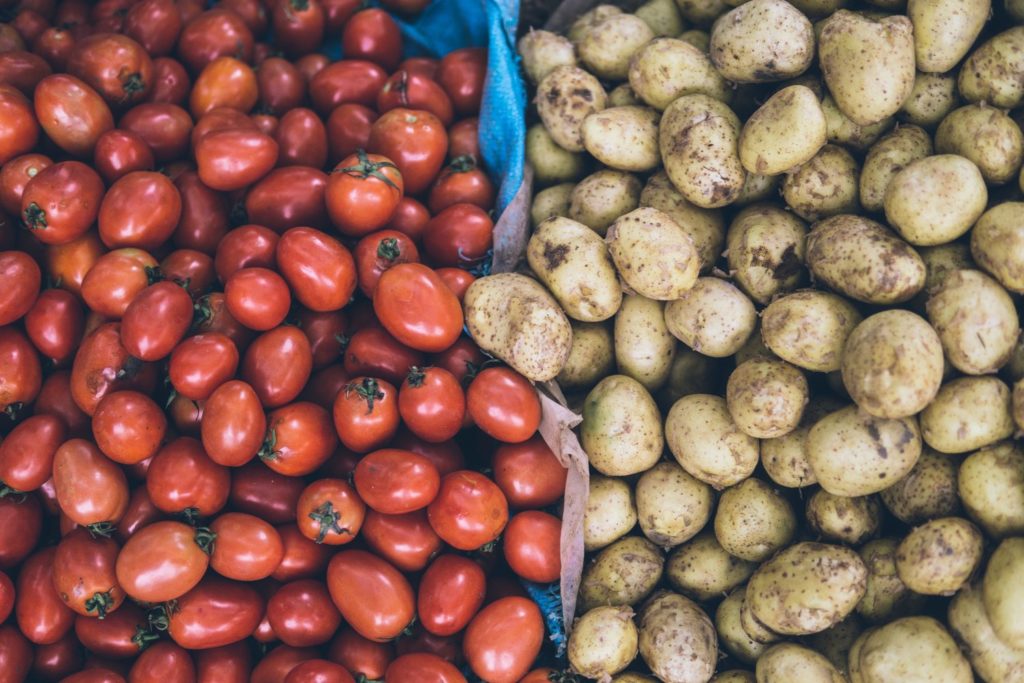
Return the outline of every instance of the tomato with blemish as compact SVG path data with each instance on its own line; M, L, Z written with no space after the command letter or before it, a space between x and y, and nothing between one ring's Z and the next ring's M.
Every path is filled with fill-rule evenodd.
M79 527L63 537L57 546L53 561L53 585L60 599L76 614L91 617L104 618L118 609L124 601L125 595L118 584L115 572L115 564L120 548L114 539L101 536L93 536L87 529Z
M48 166L35 175L25 186L21 202L21 217L26 227L44 244L53 245L65 244L79 238L92 226L98 215L105 196L103 182L98 173L86 164L75 161L67 161Z

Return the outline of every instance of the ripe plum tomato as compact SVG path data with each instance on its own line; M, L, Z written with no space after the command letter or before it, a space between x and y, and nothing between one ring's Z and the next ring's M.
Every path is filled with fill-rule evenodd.
M554 516L540 511L524 511L513 516L507 526L503 541L504 555L511 569L521 578L537 583L550 583L558 580L561 572L560 549L561 520Z
M252 267L239 270L232 274L225 283L225 298L229 312L242 324L253 330L264 331L274 328L281 324L287 316L291 303L291 297L287 282L277 273L266 268Z
M77 41L67 61L66 68L67 72L83 81L96 90L110 106L125 108L145 100L153 84L154 68L150 54L139 43L127 36L114 33L95 33Z
M401 59L402 41L398 26L388 13L380 9L366 9L355 13L344 26L342 37L342 53L348 59L365 59L378 64L389 72L395 70Z
M541 405L535 388L525 377L507 367L491 367L480 371L472 381L467 391L467 403L469 412L475 424L486 433L504 443L520 443L532 437L539 427L541 418Z
M283 642L294 647L303 647L323 644L330 640L341 624L341 616L332 601L326 586L321 580L303 579L282 585L267 602L267 617L274 634Z
M412 368L401 386L398 397L398 409L403 422L409 430L419 437L429 442L442 442L453 438L462 427L465 410L465 397L458 380L449 372L442 368L427 367L429 368Z
M361 237L384 226L396 208L404 190L403 176L396 165L388 157L375 154L368 154L361 150L340 161L329 176L325 197L328 213L333 224L344 235L351 237Z
M426 227L423 240L424 248L433 263L438 266L463 267L474 265L487 258L493 244L493 222L486 212L478 206L465 203L456 203L440 210Z
M300 664L290 671L283 683L354 683L352 676L343 666L323 659L313 659Z
M556 670L548 667L541 667L530 671L526 676L519 681L519 683L550 683L553 681L562 680Z
M143 139L150 148L157 162L166 163L181 158L188 149L189 137L193 129L193 121L188 112L175 104L167 103L145 103L136 106L124 114L119 123L120 128L134 133Z
M160 265L161 271L165 278L181 285L193 298L207 291L213 286L215 279L214 261L211 255L189 248L180 248L173 251L163 258Z
M157 521L137 531L123 546L116 562L116 573L118 582L129 596L140 601L157 603L179 598L198 584L209 564L209 553L215 537L209 529L193 527L178 521Z
M93 163L106 184L111 184L131 172L152 170L155 165L155 159L149 146L138 134L125 130L115 129L106 132L98 139L94 152Z
M122 518L118 523L116 529L116 536L121 541L125 541L141 528L155 522L165 518L164 514L153 505L146 491L145 485L141 484L132 490L127 510Z
M177 106L185 104L191 83L185 67L178 60L168 57L156 57L154 61L154 85L149 95L148 102L156 104L169 104Z
M185 513L193 516L206 518L216 513L226 505L230 489L230 473L227 468L216 463L208 457L199 441L190 437L179 437L162 447L154 457L147 472L146 480L147 492L155 507L166 513Z
M182 28L182 17L174 0L143 0L130 7L125 15L123 29L125 34L139 43L150 55L157 56L165 55L171 52Z
M445 554L437 557L424 572L418 589L417 610L420 624L429 632L439 636L452 636L465 628L483 605L486 592L486 577L483 568L471 559L453 554Z
M232 470L232 486L229 499L232 509L249 513L275 524L281 524L295 520L297 502L306 483L300 478L281 475L267 468L262 462L257 460Z
M349 103L371 106L375 105L377 93L387 80L387 72L373 62L360 59L345 59L330 64L322 69L309 81L309 95L315 109L323 116L327 116L337 107Z
M209 527L217 536L210 559L210 567L226 578L241 581L256 581L270 576L280 563L284 553L284 547L279 533L270 523L253 515L230 511L215 518Z
M348 303L354 292L356 284L356 267L351 253L338 240L314 228L298 227L287 230L276 244L276 260L282 275L301 304L312 311L323 312L339 310Z
M21 567L16 584L15 615L17 626L27 639L38 646L57 642L69 632L74 623L74 613L61 599L54 586L53 577L53 566L57 548L48 548L31 555Z
M290 166L295 165L320 168L326 164L328 153L328 141L326 127L315 111L305 108L294 108L282 116L274 135L279 145L280 151L278 166Z
M454 636L445 637L437 636L423 629L421 625L416 624L411 629L411 635L400 640L396 646L396 652L400 657L408 654L423 653L435 655L449 662L462 664L464 660L461 650L461 634Z
M25 185L21 202L21 214L23 222L42 243L55 245L66 244L82 236L96 220L104 194L103 182L98 173L86 164L74 160L54 164L43 169Z
M368 510L361 531L361 537L374 552L405 572L421 571L433 556L441 550L443 543L430 526L425 509L398 515L388 515Z
M125 311L121 325L121 343L130 355L144 361L157 361L169 355L191 327L193 315L193 301L188 291L175 282L163 281L151 285L136 295Z
M288 476L303 476L313 472L325 463L334 451L338 442L329 414L324 408L309 402L295 402L274 410L267 417L267 435L259 454L264 463L272 470Z
M370 553L360 550L344 550L334 555L329 564L327 574L327 584L332 598L346 622L362 636L378 642L390 640L398 636L413 620L415 613L413 590L407 579L390 563Z
M368 506L379 513L397 515L425 508L436 496L440 485L440 477L435 466L426 458L413 452L387 448L375 451L365 456L358 464L354 473L354 483L361 498Z
M399 107L386 112L375 121L371 129L368 151L385 156L395 163L402 175L405 192L410 195L418 195L429 188L444 163L448 145L447 134L441 121L430 112Z
M102 618L118 609L126 598L118 583L115 574L115 564L120 548L115 540L101 536L95 537L85 528L76 528L60 540L53 561L53 583L59 597L71 609L79 615Z
M364 453L381 447L393 437L399 425L396 390L393 385L386 381L368 377L357 377L352 379L336 397L333 407L333 420L335 429L342 444L347 448L358 453Z
M129 491L124 471L119 466L102 454L94 444L83 439L71 439L60 446L54 455L53 468L53 481L61 511L72 521L81 526L97 525L97 530L116 522L124 515L128 503Z
M285 645L280 645L269 652L259 661L253 669L249 683L282 683L290 672L302 663L318 657L320 653L314 648L295 648Z
M401 344L385 330L376 326L359 328L351 337L345 351L344 364L346 372L352 376L367 375L384 379L394 385L401 384L410 368L421 365L423 361L423 354Z
M197 119L214 109L224 107L247 113L255 106L258 96L258 86L256 74L249 65L233 57L221 56L206 65L195 81L190 96L190 107L193 117Z
M347 317L343 311L316 312L304 308L297 316L299 326L309 339L313 360L314 370L320 370L333 364L340 359L347 339L346 334L348 330ZM337 369L343 372L343 368L337 364ZM307 383L307 390L311 387ZM333 405L333 397L330 405Z
M86 274L82 282L81 295L88 307L97 314L109 318L117 319L122 317L128 306L138 293L159 279L157 271L158 263L148 252L139 249L128 248L114 250L101 255L90 270Z
M428 202L431 212L437 214L456 204L468 204L476 206L485 212L493 208L496 190L486 173L478 167L472 156L461 156L455 158L441 173L431 189Z
M236 346L232 340L223 334L211 333L195 335L187 338L177 345L171 355L168 368L168 376L172 386L177 393L191 400L207 400L217 388L234 376L239 362L239 354Z
M449 267L435 269L438 275L455 295L462 302L468 289L476 279L471 273L460 268Z
M493 460L494 480L505 495L511 507L531 509L543 508L554 504L563 496L567 477L567 470L539 435L535 435L525 442L514 444L502 444L495 452Z
M475 550L497 539L505 527L508 520L508 504L500 489L484 475L471 470L462 470L446 475L442 480L439 492L427 509L429 520L436 533L450 545L461 550Z
M45 264L49 271L50 276L61 283L60 287L82 297L82 285L87 274L106 251L97 235L90 231L78 239L63 245L47 247L45 258Z
M38 544L42 523L42 508L38 498L34 494L23 497L17 496L7 496L0 499L0 551L0 568L9 569L20 564Z
M178 598L176 607L168 615L168 633L176 644L190 650L200 650L224 646L243 640L254 632L263 615L265 602L257 590L249 584L227 580L210 574L205 577L193 588Z
M58 147L73 156L90 157L97 141L102 134L114 127L112 114L107 104L95 90L83 81L69 74L54 74L41 79L34 92L34 105L36 117L43 130ZM34 135L35 126L24 131L23 140L31 140L32 144L25 148L17 148L16 154L29 150L35 143ZM13 109L4 99L0 99L7 109Z
M194 73L198 73L208 64L218 57L225 55L231 55L247 63L251 61L253 50L254 40L252 32L239 15L228 9L217 8L203 12L190 21L186 19L186 24L180 35L177 46L177 53L182 62Z
M256 69L256 75L258 86L259 104L266 110L273 114L281 114L300 106L305 97L306 83L304 78L295 65L287 60L280 57L269 57L260 63Z
M442 477L455 471L464 469L465 461L461 450L456 441L452 440L441 443L430 443L417 437L407 430L400 430L393 442L394 447L412 451L424 456L433 463Z
M240 380L230 380L218 386L206 401L200 426L202 443L211 460L221 465L240 468L254 458L263 444L266 433L266 418L258 396L250 385Z
M407 235L396 230L381 230L367 235L360 240L355 248L354 253L360 290L367 296L372 298L381 274L386 270L401 263L420 262L419 254L415 244Z
M28 338L14 326L0 327L0 413L6 413L8 417L15 418L25 405L32 403L39 393L42 385L42 369L38 355Z
M299 498L296 509L298 529L307 538L318 544L335 545L344 545L354 540L362 525L366 514L366 506L355 491L345 480L328 478L315 481L306 487Z
M6 163L10 160L33 149L38 141L40 124L37 120L38 112L34 115L32 105L21 92L9 85L2 85L0 89L0 114L4 123L0 129L0 163ZM50 91L57 90L52 82L48 87ZM51 120L47 122L52 128L55 122ZM53 76L46 76L40 82L45 81ZM48 106L60 106L55 103Z
M500 599L484 607L476 616L466 630L463 642L463 649L469 664L475 674L492 683L516 683L530 670L538 655L544 640L544 625L540 611L534 602L526 598L509 597Z
M429 77L400 69L392 74L377 96L377 110L382 113L398 107L428 111L435 116L446 126L451 125L454 114L451 101L446 93L436 81Z
M332 547L327 544L318 544L304 535L294 523L277 527L284 546L284 554L281 562L270 577L276 581L286 582L300 578L311 578L322 576L333 553Z
M115 462L125 465L141 463L156 454L167 432L167 420L162 410L151 398L139 392L129 390L109 393L98 403L92 419L92 432L97 445L106 456Z
M307 337L297 328L290 326L281 326L262 334L254 340L245 353L241 369L241 378L251 385L266 408L275 408L294 400L301 392L310 376L312 368L311 348Z
M397 658L389 665L383 683L465 683L466 679L456 667L439 656L428 653L413 653L403 655Z
M367 147L373 122L377 119L378 115L374 110L362 104L354 103L344 103L332 110L326 120L326 130L328 141L328 157L333 165L359 150Z
M325 27L325 15L323 7L317 0L284 0L274 4L271 17L275 40L275 44L288 55L300 55L308 53L323 42Z
M136 171L126 175L115 182L104 197L98 214L99 234L104 243L110 248L134 247L149 250L153 250L165 243L172 235L181 218L183 205L180 192L169 178L161 173L149 171Z
M234 272L247 267L258 267L275 269L276 265L275 252L279 236L275 231L261 225L247 224L227 232L217 245L214 264L218 278L224 283Z
M441 59L437 74L437 80L450 97L457 113L464 116L479 113L487 67L487 51L483 48L462 48L450 52Z
M195 680L195 671L193 662L189 653L177 644L167 641L160 641L153 644L142 652L135 660L129 673L129 680L133 683L162 683L175 680Z
M474 117L460 120L451 126L448 131L449 141L448 157L453 161L463 156L471 158L479 165L481 158L479 146L479 119Z
M26 186L34 177L54 163L52 159L46 155L35 153L29 153L14 158L0 167L0 208L10 214L19 214L21 210L21 200Z
M358 677L362 676L369 680L381 679L388 665L393 658L393 649L390 644L374 642L365 638L347 626L342 628L329 645L327 654L329 660L341 664L354 676Z
M252 655L247 642L243 641L230 645L201 650L194 653L196 668L197 683L248 683L252 666Z
M42 273L36 261L27 253L20 251L0 251L0 325L7 325L18 320L31 310L40 292Z
M275 169L250 189L245 199L245 208L249 220L279 233L297 225L319 227L326 226L328 222L324 199L328 176L320 169L302 166L292 166Z
M462 308L456 296L433 270L421 264L405 263L390 268L381 275L373 299L374 309L383 327L400 342L416 350L427 352L439 352L451 346L461 334L463 325Z
M37 414L27 418L15 427L0 444L0 490L24 492L34 491L42 486L52 476L52 463L56 451L66 438L67 431L64 421L57 416L46 414Z
M74 632L81 644L97 656L115 659L122 659L137 656L142 645L156 639L155 635L147 634L139 637L139 631L144 631L147 625L146 614L132 602L128 602L102 620L93 617L79 616L75 617Z
M278 144L272 137L259 131L235 128L208 133L197 142L194 149L199 178L212 189L223 191L240 190L264 177L276 164L278 156Z
M403 60L399 65L398 70L403 70L413 74L417 74L431 79L435 79L440 60L430 57L410 57Z

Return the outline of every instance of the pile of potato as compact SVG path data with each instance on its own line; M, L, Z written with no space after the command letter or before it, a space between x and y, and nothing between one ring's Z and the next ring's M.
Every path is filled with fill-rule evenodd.
M588 554L568 660L584 678L618 682L911 683L918 681L1013 683L1024 682L1024 449L1012 438L1024 425L1024 358L1018 309L1024 288L1024 24L1024 2L976 0L868 0L844 10L845 0L649 0L632 14L601 4L577 19L565 37L536 29L518 46L526 74L535 85L538 122L528 131L527 154L538 184L527 256L530 272L482 278L466 294L467 322L478 343L536 381L555 379L583 415L579 438L594 470L583 533Z

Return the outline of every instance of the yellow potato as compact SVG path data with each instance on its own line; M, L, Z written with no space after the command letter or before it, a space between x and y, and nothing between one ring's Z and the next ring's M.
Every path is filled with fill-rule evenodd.
M780 437L793 431L800 423L809 395L807 380L800 370L782 360L755 358L741 363L729 377L726 394L729 411L738 427L745 433L756 438L767 439Z
M714 529L717 540L728 553L743 560L754 562L762 562L788 544L793 538L797 529L797 519L787 500L765 483L752 477L723 491L720 497L714 520Z
M670 409L665 422L665 435L670 451L682 467L693 476L719 489L734 485L747 478L753 472L758 462L759 448L758 440L743 433L733 422L724 399L718 396L701 394L693 394L680 398Z
M1020 619L1024 606L1024 583L1019 579L1024 573L1024 537L1016 537L1003 540L990 557L982 582L983 599L986 611L996 636L1005 644L1016 649L1024 649L1024 620Z
M732 284L715 277L700 277L692 288L685 292L679 299L669 302L665 309L665 318L669 331L678 339L694 350L711 357L727 357L737 352L746 342L754 331L756 323L756 311L750 299Z
M933 618L917 616L899 619L881 627L864 632L851 649L849 657L849 672L852 683L926 683L937 681L948 683L973 683L974 679L969 665L944 627Z
M880 212L883 208L886 191L892 179L908 164L931 155L933 150L932 142L929 136L922 128L912 125L906 125L895 129L871 147L865 159L859 181L860 202L865 209L872 212Z
M967 520L957 517L946 517L930 521L912 530L898 546L896 554L896 567L901 581L915 593L926 595L952 595L966 583L981 561L983 546L983 537L979 530Z
M918 461L906 475L881 492L880 497L891 514L902 522L911 525L918 524L933 519L957 514L960 509L958 490L957 460L949 455L943 454L928 448L924 448Z
M571 193L576 184L572 183L562 183L541 190L534 196L531 208L531 224L534 229L542 222L552 217L568 215Z
M586 150L602 164L618 170L643 172L654 168L660 164L658 141L658 113L650 108L633 106L609 107L590 115L583 121L582 130L583 143Z
M726 79L738 83L757 83L784 80L798 76L809 68L814 56L814 36L810 21L799 10L783 0L750 0L719 18L712 28L710 46L711 61Z
M996 35L971 53L960 69L958 83L959 91L962 97L970 102L985 102L989 105L1006 109L1017 108L1024 100L1024 82L1018 76L1024 69L1024 26L1017 26Z
M582 123L587 116L605 108L607 96L599 81L591 74L576 66L565 65L556 67L545 76L538 86L536 100L538 113L542 122L556 144L570 152L583 152Z
M943 73L952 70L968 52L981 31L991 12L991 0L908 0L907 14L913 25L917 68L924 72Z
M985 609L980 586L966 586L956 594L950 603L948 611L948 619L950 630L960 643L973 668L983 681L1001 681L1007 683L1019 683L1024 678L1024 649L1015 649L1002 642L996 635Z
M920 417L922 436L926 444L940 452L947 453L964 453L976 450L1012 436L1015 430L1011 404L1011 393L1009 387L995 376L959 378L943 385L932 403L925 408Z
M732 98L732 92L725 80L716 70L705 52L682 40L671 38L659 38L642 47L632 58L628 74L630 86L640 99L657 110L665 110L676 98L689 94L703 94L727 102Z
M910 95L901 108L899 115L901 119L913 124L927 128L937 125L959 103L955 73L929 74L918 71L916 75L913 88Z
M757 564L740 559L728 553L720 544L713 533L704 532L673 550L665 566L665 576L674 589L698 601L705 601L713 599L735 588L745 582L756 568Z
M696 535L705 525L710 518L714 502L714 495L711 487L690 475L677 464L668 462L660 462L642 474L636 483L635 494L639 524L642 532L650 540L663 548L671 548L687 541Z
M838 146L829 144L821 148L813 158L791 174L787 175L783 183L783 197L790 208L804 220L815 221L840 214L857 212L859 206L858 195L859 169L856 161L849 152Z
M1001 110L982 104L972 104L952 111L943 119L936 132L935 146L937 152L961 155L977 165L986 182L997 185L1004 184L1014 179L1020 169L1024 155L1024 137L1018 124Z
M927 246L943 244L953 241L968 231L985 210L988 197L985 180L977 166L966 158L952 154L939 154L911 162L892 178L885 193L884 205L887 221L910 244Z
M968 515L980 525L991 536L998 538L1016 535L1024 535L1024 451L1014 442L1008 441L979 451L964 459L960 467L957 483L959 496Z
M728 230L727 253L729 268L740 287L757 303L766 304L779 295L796 288L805 277L803 265L806 251L805 246L807 227L801 220L777 206L768 204L756 204L742 210L734 219Z
M589 227L602 237L609 227L618 217L635 209L638 203L642 185L636 176L620 171L605 169L596 172L580 181L574 188L570 198L569 217Z
M534 83L538 83L557 66L576 66L576 57L574 47L570 40L549 31L531 29L519 40L517 48L522 61L523 68L530 80Z
M699 254L693 240L669 215L656 209L647 207L637 209L618 218L609 228L606 235L608 250L620 276L630 290L648 298L663 301L676 300L694 287L699 275Z
M1015 293L1024 293L1024 202L1005 202L992 208L981 216L971 234L971 252L976 262L998 280L1003 287Z
M639 198L639 206L655 208L669 215L693 240L699 252L702 273L710 270L721 255L725 241L726 230L721 210L697 207L685 199L672 184L664 171L660 171L649 178Z
M896 553L900 540L892 538L884 538L868 542L860 548L859 553L868 571L866 583L866 591L856 608L857 613L871 622L878 623L891 620L895 616L905 614L917 599L899 577L896 566Z
M556 378L559 385L564 391L588 390L615 369L614 344L611 330L606 323L584 323L571 321L572 333L572 346L568 359Z
M643 46L655 38L654 32L644 20L632 14L620 13L608 17L587 31L576 45L580 60L590 72L605 80L612 81L625 80L628 75L630 59Z
M669 333L664 318L663 303L638 295L626 295L615 318L614 327L614 350L615 362L620 372L637 380L650 391L657 391L668 381L678 345L677 340Z
M640 636L639 649L645 663L660 680L682 683L697 683L710 680L719 658L714 626L704 611L693 602L680 595L664 592L653 597L642 607L639 617Z
M581 445L588 455L591 465L599 472L607 476L625 476L642 472L653 466L661 457L664 441L660 414L652 397L639 382L623 375L611 375L600 382L587 396L582 411L583 421L580 428Z
M795 85L781 89L765 102L744 124L739 141L740 160L748 172L768 175L772 175L790 171L812 159L827 142L827 130L825 118L818 98L813 91L803 85Z

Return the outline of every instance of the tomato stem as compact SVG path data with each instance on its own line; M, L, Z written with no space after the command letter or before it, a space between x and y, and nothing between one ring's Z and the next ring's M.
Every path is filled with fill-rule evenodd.
M411 620L398 636L399 639L403 637L410 637L414 635L414 628L417 622L417 616L414 614Z
M207 527L195 527L194 541L206 555L211 555L214 550L217 534Z
M476 169L476 163L474 158L470 155L460 155L452 160L448 166L448 170L453 173L461 173L470 171Z
M3 499L7 497L12 497L20 496L24 497L26 494L23 492L14 488L8 486L0 480L0 499Z
M107 539L111 536L115 529L114 525L110 522L100 522L88 525L86 527L92 538L102 537Z
M276 431L272 426L267 432L265 439L257 455L262 461L273 461L278 459L279 455L276 449Z
M289 0L289 4L292 9L296 11L304 11L308 10L310 5L308 0Z
M340 347L340 354L344 354L351 340L350 336L344 335L334 335L335 340L339 343Z
M384 683L384 681L379 679L369 679L366 675L361 673L357 673L355 677L356 683Z
M177 600L171 600L154 607L147 612L147 620L150 627L157 631L167 631L169 627L169 621L170 615L177 611Z
M183 521L191 526L196 527L200 517L198 508L194 507L188 507L179 512L179 514Z
M107 591L94 593L89 599L85 601L84 605L86 612L96 612L98 619L103 620L107 614L107 610L115 603L111 594L112 589Z
M140 652L144 651L153 642L159 640L159 635L140 625L137 625L135 633L131 640L136 645Z
M421 387L425 379L425 370L416 366L411 366L406 378L410 386L414 388Z
M15 421L24 407L24 402L14 402L7 405L3 410L3 412L11 421Z
M29 230L33 230L46 229L48 225L45 212L36 202L31 202L23 213L24 221Z
M370 161L366 151L360 148L356 153L358 161L356 165L342 168L334 171L340 173L346 173L351 176L363 179L367 179L371 177L380 180L393 189L398 190L398 186L379 169L385 168L398 168L395 164L389 161L380 161L378 162Z
M123 365L118 371L115 376L116 379L132 379L136 376L143 366L143 361L132 356L128 356Z
M233 227L238 227L248 223L248 217L244 202L242 201L237 201L232 207L229 216L230 225Z
M122 84L124 95L121 101L125 102L132 98L136 94L144 91L146 87L140 72L134 72L126 75L122 79Z
M379 244L377 250L377 256L382 259L390 263L396 259L402 254L396 238L384 238Z
M318 523L318 534L316 539L314 539L317 544L322 544L330 530L339 535L344 534L352 535L351 531L347 528L341 527L339 523L341 516L340 512L336 511L332 503L328 500L322 504L307 516Z
M146 266L145 271L147 278L147 284L154 284L163 281L164 276L159 266Z
M209 304L209 300L208 296L202 296L193 304L193 320L192 325L193 329L197 329L208 323L213 317L213 311Z
M377 380L373 378L363 378L362 382L357 386L350 384L346 386L345 390L347 395L350 391L355 391L356 394L367 402L367 416L373 413L374 400L381 400L385 398L385 394L380 390Z

